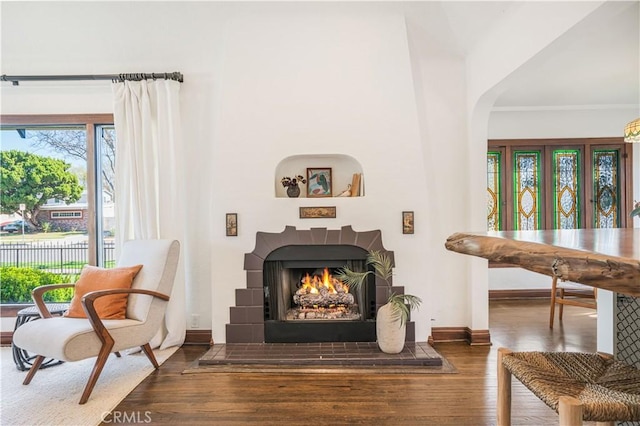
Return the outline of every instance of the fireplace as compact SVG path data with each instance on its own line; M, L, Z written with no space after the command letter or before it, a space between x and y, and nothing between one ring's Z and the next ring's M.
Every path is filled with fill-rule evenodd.
M325 271L331 281L337 270L346 265L352 269L365 271L367 251L376 250L386 252L394 260L393 252L387 251L382 244L381 230L356 232L349 225L333 231L323 228L313 228L309 230L299 230L288 225L282 233L257 232L254 252L245 254L246 287L236 289L236 304L230 308L230 323L226 325L226 343L333 342L375 342L375 314L380 306L386 302L387 293L385 284L372 275L369 282L359 291L331 290L324 285ZM304 287L307 273L311 282L320 282L317 295ZM411 320L407 324L407 341L415 341L415 324ZM405 292L403 287L393 286L392 291L399 294ZM334 288L341 285L330 281Z
M359 247L348 245L290 245L276 249L265 258L263 272L265 336L265 342L271 343L375 341L375 317L376 309L375 286L375 278L372 274L366 285L357 290L351 289L335 277L339 269L346 266L355 271L365 271L367 251Z

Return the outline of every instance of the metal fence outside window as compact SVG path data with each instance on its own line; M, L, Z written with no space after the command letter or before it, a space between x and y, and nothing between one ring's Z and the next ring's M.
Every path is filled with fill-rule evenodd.
M9 266L38 269L60 274L79 274L83 265L88 263L88 242L76 242L72 243L64 242L57 243L51 242L25 243L13 242L0 244L0 266L5 267ZM103 252L106 267L112 265L115 260L115 246L113 242L105 242Z

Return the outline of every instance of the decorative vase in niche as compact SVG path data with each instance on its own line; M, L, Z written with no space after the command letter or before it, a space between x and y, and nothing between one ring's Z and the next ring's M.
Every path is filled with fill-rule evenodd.
M295 198L299 196L300 194L300 189L298 185L291 185L287 187L287 193L288 197L293 198Z

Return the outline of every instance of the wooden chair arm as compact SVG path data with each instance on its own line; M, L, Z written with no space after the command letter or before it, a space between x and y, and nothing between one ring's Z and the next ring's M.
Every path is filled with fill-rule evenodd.
M94 305L96 299L104 296L116 294L141 294L156 297L166 301L170 299L168 295L150 290L140 289L111 289L107 290L99 290L87 293L82 299L83 308L94 330L103 343L109 342L113 343L113 339L96 312Z
M597 354L598 355L602 358L606 360L609 360L614 359L614 355L609 353L605 352L598 351Z
M42 318L51 318L52 314L48 310L44 301L43 297L46 292L56 289L61 288L68 288L76 286L74 283L66 283L64 284L57 284L45 285L37 287L32 291L32 298L39 313Z
M116 289L98 290L90 292L85 295L82 300L83 306L87 300L95 301L97 298L109 295L118 294L142 294L157 297L163 300L167 301L171 298L169 296L155 291L142 289L128 289Z

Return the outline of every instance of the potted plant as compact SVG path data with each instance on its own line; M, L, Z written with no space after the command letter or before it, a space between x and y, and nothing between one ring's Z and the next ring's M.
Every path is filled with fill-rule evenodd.
M286 190L288 197L294 198L299 196L300 192L299 183L306 184L306 179L300 175L290 177L283 177L281 180L281 184L288 189Z
M404 347L406 335L406 325L411 311L417 309L423 301L419 297L407 294L396 294L392 292L392 286L390 280L393 274L393 266L390 257L385 253L377 251L369 251L365 264L372 266L374 271L357 272L345 267L341 268L336 274L336 278L355 290L359 289L366 281L368 276L372 273L386 284L388 297L387 303L378 309L376 321L376 333L378 345L382 352L389 353L400 353Z

